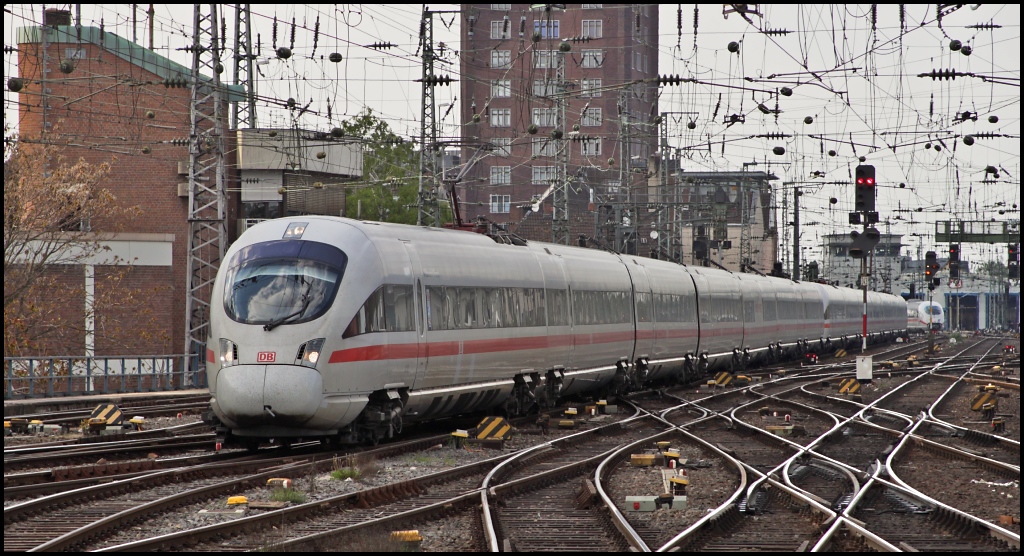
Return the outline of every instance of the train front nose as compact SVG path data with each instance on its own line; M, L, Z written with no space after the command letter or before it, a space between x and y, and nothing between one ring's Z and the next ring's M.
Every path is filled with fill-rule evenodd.
M217 400L220 410L232 421L242 427L265 426L299 426L311 419L319 408L323 392L323 379L317 370L309 367L289 365L235 365L221 370L217 380Z

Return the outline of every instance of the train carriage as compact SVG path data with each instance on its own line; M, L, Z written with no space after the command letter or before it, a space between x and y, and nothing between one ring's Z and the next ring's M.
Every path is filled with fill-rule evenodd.
M803 352L809 341L830 337L829 309L854 294L838 287L825 293L819 286L591 250L448 230L310 216L271 220L251 228L230 247L214 285L206 368L219 432L253 444L268 438L324 438L348 441L371 441L399 433L405 422L481 410L522 414L577 393L622 393L656 380L695 380L712 367L741 368L751 360ZM869 300L874 335L902 327L902 317L891 318L897 298L876 293ZM830 323L848 325L846 311Z

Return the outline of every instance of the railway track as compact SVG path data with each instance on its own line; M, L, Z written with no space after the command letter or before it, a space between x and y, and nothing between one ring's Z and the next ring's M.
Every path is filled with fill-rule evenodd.
M107 443L59 446L48 449L37 449L32 447L20 448L16 450L5 450L4 457L5 472L31 467L73 465L95 463L99 460L116 461L144 458L149 454L184 454L191 451L213 451L216 439L214 433L205 433L173 437L146 439Z
M20 551L40 548L57 549L75 546L89 536L96 536L114 527L124 518L136 519L177 504L180 499L216 496L234 491L247 482L266 478L292 463L278 463L264 462L234 463L161 471L119 481L97 485L33 500L4 508L4 551ZM223 481L221 477L246 475L242 478Z
M788 479L794 486L807 493L817 497L820 502L834 511L841 512L849 502L855 489L850 477L829 465L811 458L806 458L790 466L788 474Z
M926 551L945 552L1008 552L1017 550L1007 543L989 535L987 531L943 508L918 499L908 492L889 486L876 483L870 486L851 512L851 516L863 522L865 527L896 547L908 552Z
M890 473L896 478L926 496L995 524L1018 535L1020 534L1019 473L954 450L946 449L917 440L906 444L889 462ZM1011 516L1013 523L1004 520L1001 516Z
M718 418L705 420L689 425L684 425L685 429L720 449L761 474L766 474L780 465L796 453L796 449L791 445L778 438L736 421Z
M600 485L617 508L649 548L654 549L667 543L678 533L727 502L744 483L738 463L678 431L660 434L620 449L601 465ZM657 442L668 442L672 451L679 454L680 469L686 470L685 507L661 508L655 511L637 511L626 498L633 496L656 496L671 490L667 477L679 476L680 470L666 469L662 466L633 466L630 461L631 455L658 452ZM683 503L680 498L673 506L678 506Z
M812 446L815 452L846 464L861 471L866 471L879 460L884 461L885 457L899 438L899 434L867 425L852 422L848 422L839 429L821 439L820 443Z
M583 481L609 452L620 446L651 436L663 429L665 425L651 419L639 419L584 437L574 437L571 442L559 442L530 451L499 467L484 486L489 489L486 521L492 524L492 539L502 550L531 551L570 550L603 551L620 551L636 547L636 539L629 538L613 523L607 511L599 504L581 504L580 497L588 496Z
M744 499L738 504L731 505L728 510L707 523L704 527L674 544L671 549L682 551L707 552L766 551L785 552L806 551L813 547L824 532L823 527L829 515L815 511L805 502L778 487L765 490L757 490L750 499Z

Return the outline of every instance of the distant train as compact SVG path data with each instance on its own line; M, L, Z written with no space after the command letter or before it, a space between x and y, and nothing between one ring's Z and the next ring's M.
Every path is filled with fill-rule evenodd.
M935 302L916 300L909 300L907 303L907 329L911 332L924 332L930 330L935 331L944 329L944 312L941 305Z
M569 394L620 394L653 382L694 381L716 367L740 370L748 363L800 356L808 352L837 349L860 341L863 323L861 291L684 265L636 256L459 231L315 216L274 219L250 228L229 248L214 284L206 369L219 433L252 446L265 439L314 438L350 442L373 441L399 433L404 423L480 410L525 414ZM904 302L897 296L868 293L867 320L871 341L905 335Z

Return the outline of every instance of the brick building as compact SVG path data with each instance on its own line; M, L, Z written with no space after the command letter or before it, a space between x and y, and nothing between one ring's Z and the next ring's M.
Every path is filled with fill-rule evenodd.
M658 65L658 5L566 4L564 9L536 7L526 4L463 4L462 9L460 81L460 100L464 119L462 163L476 162L458 187L467 221L482 216L528 239L552 241L550 187L566 154L571 235L601 236L601 208L614 203L646 203L646 174L649 157L657 149L657 84L654 80ZM566 102L562 141L556 138L559 102ZM488 143L491 150L477 161L470 160L478 144ZM565 69L559 81L559 63Z
M165 80L189 77L191 70L101 28L71 26L69 12L46 10L46 25L18 28L19 77L24 85L18 94L20 112L18 130L21 140L62 145L62 153L70 162L81 158L92 164L110 163L111 170L101 186L109 189L123 206L139 206L143 213L116 235L103 234L105 222L89 222L90 228L111 251L85 266L59 269L70 289L103 288L103 274L111 272L112 254L133 264L125 287L139 290L149 297L147 301L156 329L139 330L138 340L127 346L112 346L104 334L104 321L118 317L130 330L134 315L106 314L104 307L97 307L94 341L83 334L63 340L62 345L48 346L52 354L71 355L93 352L97 355L180 354L184 348L186 259L189 246L188 195L181 196L179 184L187 181L188 147L181 141L189 136L190 88L164 86ZM85 299L68 299L69 318L82 314ZM238 218L237 194L228 205L229 223ZM152 321L139 315L139 326Z

